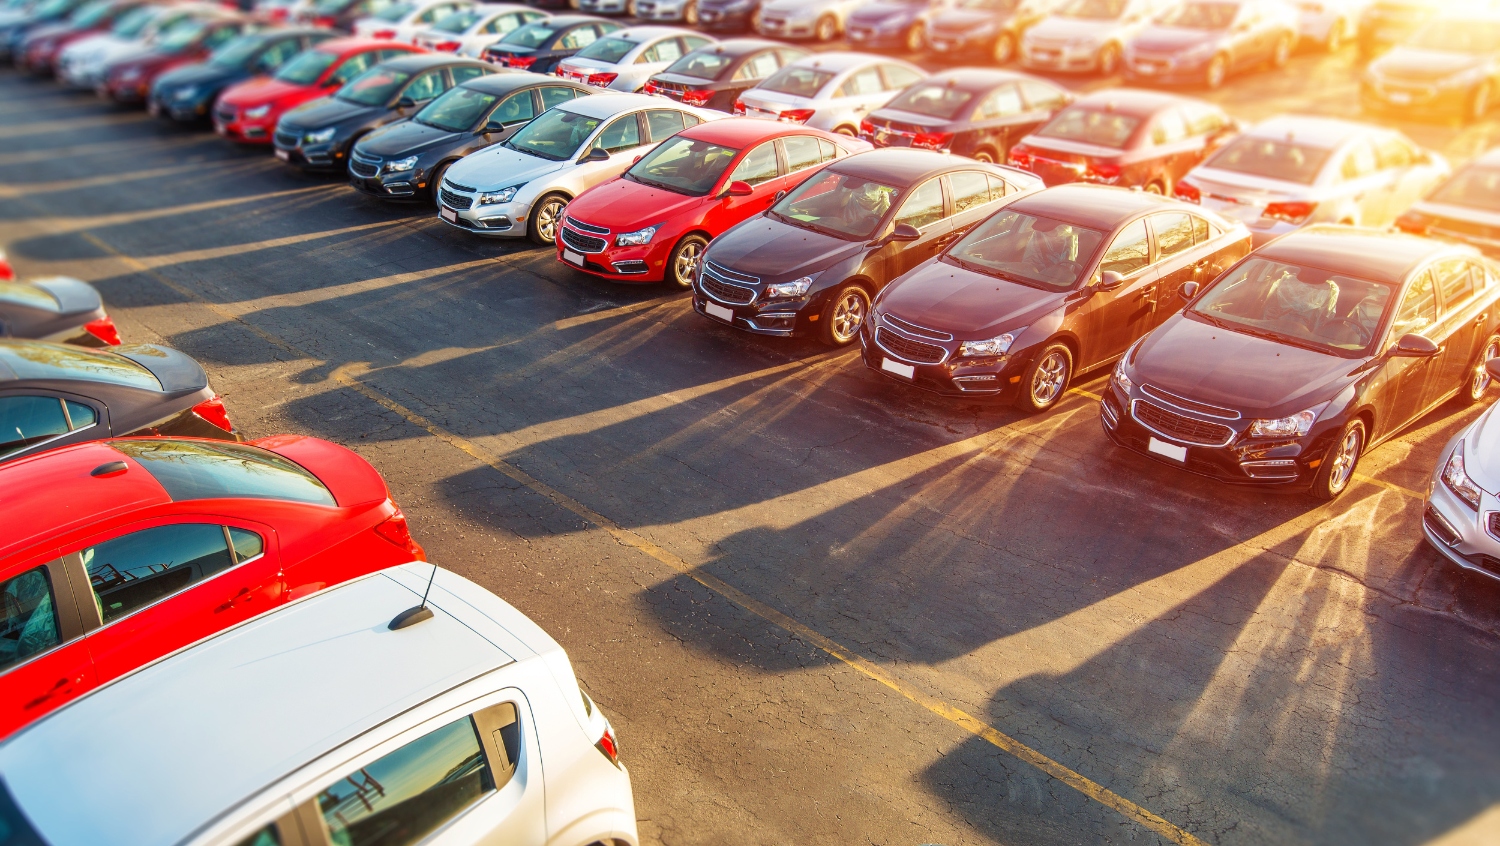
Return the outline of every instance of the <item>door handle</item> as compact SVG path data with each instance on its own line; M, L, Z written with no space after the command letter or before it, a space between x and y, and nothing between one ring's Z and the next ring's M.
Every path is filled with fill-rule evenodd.
M215 613L231 610L244 603L247 603L253 600L254 596L248 587L242 587L234 597L215 608Z
M71 677L65 677L60 679L47 691L34 699L27 702L24 707L28 709L34 708L44 704L52 698L69 694L73 689L73 683Z
M1474 320L1474 325L1483 325L1487 319L1488 315L1485 313L1477 316Z

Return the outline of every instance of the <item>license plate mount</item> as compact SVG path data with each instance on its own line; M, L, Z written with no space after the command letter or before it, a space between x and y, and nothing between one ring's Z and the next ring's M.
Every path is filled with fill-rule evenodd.
M909 380L914 378L915 369L913 365L906 364L883 357L881 364L881 370L901 377Z
M444 207L440 209L440 217L445 220L451 223L457 223L457 213L450 209Z
M565 262L577 266L583 266L585 262L584 255L568 250L564 250L562 256Z
M281 149L276 149L274 152L275 157L279 160L284 162L288 162L290 158L290 155L288 151Z
M1161 440L1151 436L1148 445L1148 450L1152 453L1169 458L1180 463L1185 463L1188 448Z
M733 323L734 313L731 309L709 302L704 305L705 313L712 317L731 324Z

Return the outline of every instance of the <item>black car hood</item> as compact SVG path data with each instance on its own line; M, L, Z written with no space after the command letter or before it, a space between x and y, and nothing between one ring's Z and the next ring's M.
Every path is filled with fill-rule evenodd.
M1143 339L1132 360L1137 383L1147 383L1183 397L1239 410L1251 417L1277 417L1293 414L1331 398L1347 382L1363 360L1345 358L1220 328L1200 319L1178 314Z
M102 299L94 287L78 279L60 276L33 280L33 284L51 294L59 303L59 313L65 315L92 312L102 307Z
M1185 50L1205 43L1216 42L1222 36L1218 31L1162 26L1152 26L1144 30L1131 41L1131 48L1154 53L1179 53Z
M357 147L362 153L383 158L398 158L421 153L433 148L457 141L467 136L467 132L452 132L407 119L376 130L359 141Z
M227 67L206 62L182 66L163 73L157 80L156 84L164 89L190 85L213 86L225 86L249 78L250 74L241 68Z
M306 129L312 129L330 126L347 122L361 122L381 116L389 110L382 106L366 106L341 100L331 96L312 101L289 111L281 118L286 124Z
M197 362L185 354L173 349L156 345L142 344L116 347L112 351L124 356L149 370L161 384L165 393L201 390L208 385L207 374Z
M939 260L925 264L900 279L884 292L880 301L880 309L920 325L951 332L961 339L982 339L994 337L1008 330L1030 326L1039 316L1055 309L1066 295L1061 292L1047 291L998 279Z
M853 256L866 248L866 240L848 241L786 224L763 216L743 223L713 241L707 259L740 273L761 277L763 281L771 282L819 272L835 262Z

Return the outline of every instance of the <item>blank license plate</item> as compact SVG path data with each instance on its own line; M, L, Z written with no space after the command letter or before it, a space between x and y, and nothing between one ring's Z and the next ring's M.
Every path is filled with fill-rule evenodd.
M440 208L440 217L447 221L455 223L457 222L457 213L454 211L447 208Z
M1173 444L1152 437L1149 441L1148 448L1150 452L1170 458L1176 461L1185 463L1187 452L1187 447Z
M883 358L881 365L882 370L902 377L911 380L914 376L914 366L894 361L888 358Z
M289 161L289 152L281 149L277 149L273 152L276 158L282 161Z
M705 313L711 316L729 323L733 323L734 315L733 310L711 303L705 303Z
M1403 92L1389 92L1387 96L1391 103L1403 105L1411 103L1412 97L1409 93Z
M572 251L565 250L563 253L563 257L565 261L573 265L582 266L585 260L583 255Z

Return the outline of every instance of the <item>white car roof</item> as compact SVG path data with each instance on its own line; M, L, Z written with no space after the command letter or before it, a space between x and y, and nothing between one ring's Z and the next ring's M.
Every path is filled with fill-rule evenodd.
M664 98L641 94L629 93L607 93L581 97L561 103L557 107L583 116L604 119L625 112L645 108L671 108L698 114L703 114L697 110Z
M517 611L458 576L439 570L431 603L433 618L393 632L388 621L417 603L432 565L411 564L352 580L228 630L103 687L50 714L0 744L0 774L18 805L51 846L110 843L119 846L176 843L292 772L385 721L437 695L492 670L559 647ZM504 631L497 636L492 625L471 626L476 605ZM508 653L491 641L512 637Z
M640 43L650 42L660 38L672 36L700 35L695 31L677 27L653 25L642 25L629 27L606 34L600 38L618 38ZM715 40L710 36L705 36L711 43Z
M799 67L814 67L820 70L838 73L875 62L887 62L904 66L908 63L893 58L868 53L837 51L835 52L815 53L796 60L788 65Z
M1293 115L1285 115L1267 119L1243 132L1247 137L1285 139L1289 137L1309 146L1333 149L1340 147L1356 136L1374 133L1380 134L1387 133L1385 129L1367 124L1333 118Z

